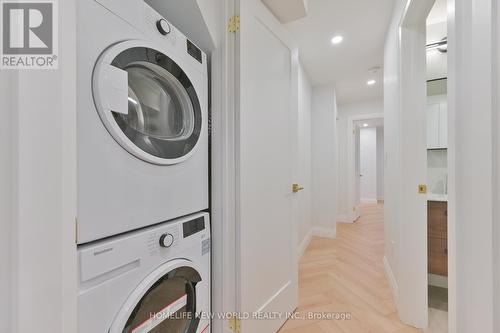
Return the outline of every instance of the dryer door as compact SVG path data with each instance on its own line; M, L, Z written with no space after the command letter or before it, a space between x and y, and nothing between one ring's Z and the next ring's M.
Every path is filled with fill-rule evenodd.
M197 292L204 296L205 290L198 291L197 286L203 278L198 271L188 260L175 260L162 266L144 280L141 284L131 295L116 318L109 331L111 333L197 333L200 320L200 312L207 309L197 309Z
M192 154L198 143L203 127L202 111L197 93L191 80L181 67L166 54L145 43L134 41L127 41L111 47L102 55L95 67L93 78L93 91L95 104L101 118L108 131L118 143L130 153L143 160L154 164L165 165L182 162Z

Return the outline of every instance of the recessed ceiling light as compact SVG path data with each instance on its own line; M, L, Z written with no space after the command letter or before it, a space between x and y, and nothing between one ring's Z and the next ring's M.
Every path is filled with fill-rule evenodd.
M376 84L376 80L372 79L367 81L367 85L375 85Z
M364 125L363 123L363 127L368 127L369 125L365 123Z
M335 36L331 39L332 44L337 45L335 44L340 44L343 40L343 36L339 35Z

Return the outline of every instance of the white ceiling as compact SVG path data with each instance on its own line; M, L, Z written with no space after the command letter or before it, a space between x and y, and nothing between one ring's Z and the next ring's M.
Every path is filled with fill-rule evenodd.
M447 0L436 0L436 1L427 19L427 25L430 25L438 23L445 22L447 19Z
M373 119L370 119L355 121L355 126L357 126L360 128L368 128L375 127L380 128L384 127L384 119L382 118L377 118Z
M369 69L383 64L384 43L391 17L395 0L308 0L308 17L286 24L299 44L301 61L313 85L335 84L339 104L372 99L382 98L383 94L382 83L383 75L382 71L375 75L369 74ZM345 38L342 44L334 46L330 43L331 38L339 33ZM377 79L377 84L373 86L367 86L366 81L371 78Z

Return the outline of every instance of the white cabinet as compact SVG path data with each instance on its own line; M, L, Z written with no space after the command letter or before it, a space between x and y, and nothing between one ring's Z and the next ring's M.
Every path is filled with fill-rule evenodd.
M427 148L432 149L447 148L447 134L448 136L447 127L447 95L439 95L437 96L432 96L428 97L427 110Z

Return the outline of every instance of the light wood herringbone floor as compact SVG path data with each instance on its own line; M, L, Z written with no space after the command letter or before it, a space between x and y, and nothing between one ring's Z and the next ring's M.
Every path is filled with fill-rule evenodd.
M289 320L280 331L280 333L398 333L423 332L400 323L393 301L390 288L385 276L383 267L384 241L383 206L374 204L362 206L362 217L354 224L337 224L337 239L314 238L300 262L299 293L299 307L298 312L300 316L308 318L309 313L329 316L333 313L350 315L350 320L327 319L322 318Z

